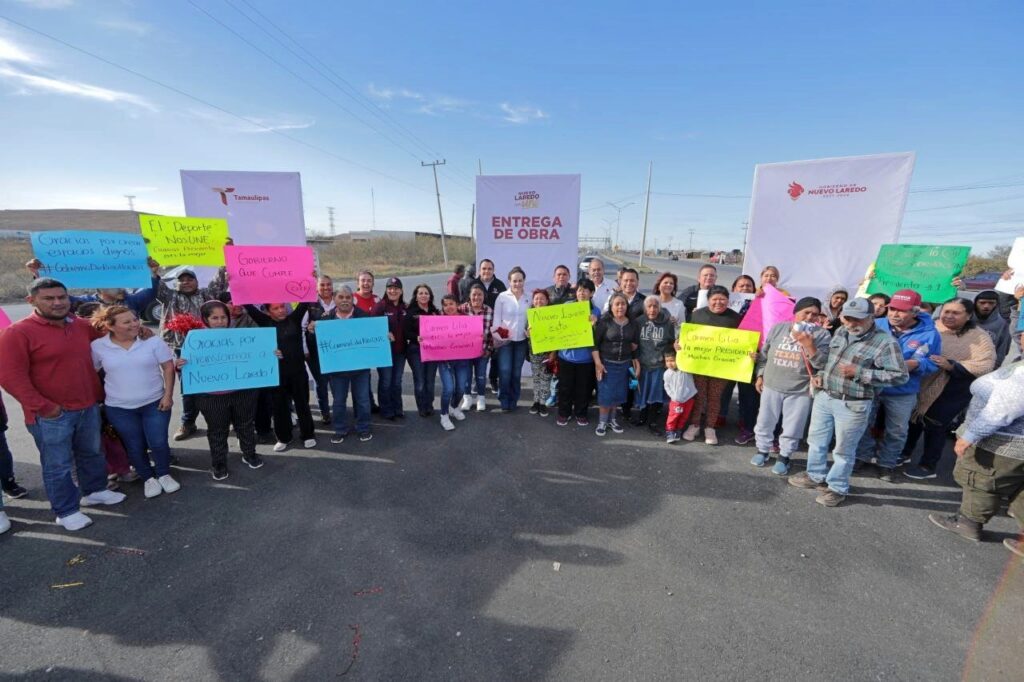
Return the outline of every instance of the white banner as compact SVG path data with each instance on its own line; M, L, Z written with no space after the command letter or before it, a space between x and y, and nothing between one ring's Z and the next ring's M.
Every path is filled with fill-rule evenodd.
M835 284L845 285L854 292L882 244L897 242L915 160L913 152L756 165L755 170L743 271L758 280L761 270L769 264L778 267L781 273L779 286L794 296L822 296Z
M283 245L306 246L300 174L296 172L200 171L180 170L185 209L188 216L227 218L231 239L238 245Z
M570 270L571 280L575 280L577 266L581 176L577 175L511 175L507 176L476 176L477 223L477 262L486 257L495 263L496 276L507 284L507 274L511 268L518 265L526 271L528 292L533 288L551 286L555 267L564 263Z

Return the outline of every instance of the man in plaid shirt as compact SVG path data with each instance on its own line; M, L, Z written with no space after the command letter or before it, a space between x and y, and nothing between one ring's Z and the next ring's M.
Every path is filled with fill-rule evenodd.
M909 375L900 347L893 337L875 326L872 303L866 298L855 298L844 304L840 314L842 325L836 332L829 346L829 355L813 405L808 437L808 451L807 470L789 478L791 486L819 491L816 502L827 507L836 507L844 501L849 491L849 481L855 461L857 446L868 424L873 399L882 388L902 385L908 381ZM834 433L836 443L833 453L834 465L828 468L828 449Z

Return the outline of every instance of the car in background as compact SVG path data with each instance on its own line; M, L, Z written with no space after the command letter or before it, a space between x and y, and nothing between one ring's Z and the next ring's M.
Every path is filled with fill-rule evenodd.
M669 259L674 261L678 261L679 257L678 253L674 252L670 252L669 255Z
M600 261L600 257L596 255L590 255L583 258L579 263L578 267L577 280L589 278L589 268L590 262L596 259Z
M962 289L978 291L993 289L1002 276L1002 272L987 271L963 279Z

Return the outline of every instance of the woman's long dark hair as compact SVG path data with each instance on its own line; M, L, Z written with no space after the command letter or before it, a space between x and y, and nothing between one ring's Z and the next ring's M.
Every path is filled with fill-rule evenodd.
M968 317L967 321L961 329L955 333L959 336L977 327L977 322L974 316L975 309L974 302L970 299L959 297L955 297L943 303L943 306L953 303L961 305L967 313Z

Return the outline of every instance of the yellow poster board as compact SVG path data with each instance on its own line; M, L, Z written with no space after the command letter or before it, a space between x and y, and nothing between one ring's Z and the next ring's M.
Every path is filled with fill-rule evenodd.
M536 354L556 350L589 347L594 343L592 326L590 322L591 304L585 301L527 309L530 339L532 352Z
M708 376L744 383L751 383L755 363L750 354L758 350L759 332L686 323L681 326L679 338L680 349L677 353L677 366L683 371L693 374Z
M224 266L225 262L223 248L228 239L228 227L226 219L163 216L139 214L140 230L146 244L149 255L163 266L185 265L198 266Z

